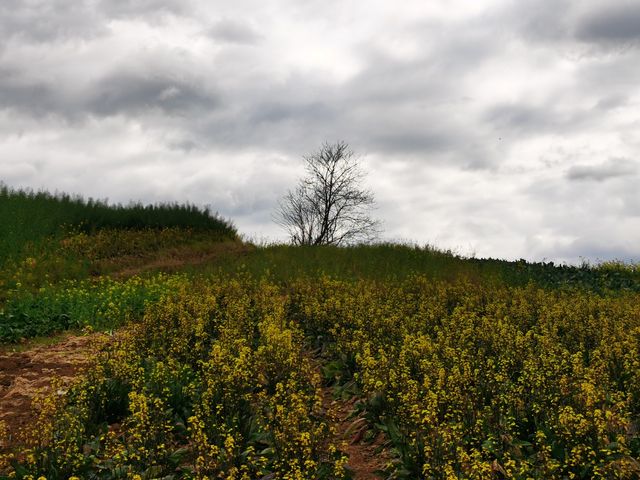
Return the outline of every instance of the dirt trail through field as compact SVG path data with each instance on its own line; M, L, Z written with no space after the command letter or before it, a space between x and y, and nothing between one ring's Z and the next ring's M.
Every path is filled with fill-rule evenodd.
M105 334L96 333L84 336L69 335L54 344L37 346L20 352L4 352L0 350L0 422L4 422L7 429L7 435L0 439L0 453L15 445L20 430L30 425L36 414L32 408L32 399L50 388L53 378L59 378L64 382L70 382L87 365L92 352L101 349L110 338ZM385 467L388 457L380 450L382 439L369 443L363 441L363 435L367 429L363 418L350 418L354 408L355 398L349 400L333 399L333 388L325 386L322 390L323 405L337 436L334 440L349 457L348 466L353 473L356 480L375 480L381 478L377 473Z
M76 376L81 368L86 365L90 354L97 345L105 341L106 335L102 334L93 334L84 336L68 336L55 344L38 346L28 350L17 352L0 352L0 421L5 423L7 430L7 434L4 438L0 438L0 452L14 442L19 431L30 424L35 419L31 404L34 397L49 388L54 377L58 377L64 382L68 382Z
M149 259L141 259L133 257L122 257L105 261L100 269L106 268L110 277L121 279L126 278L146 272L153 271L175 272L184 267L196 266L208 263L214 263L222 258L245 255L252 250L251 246L235 241L229 241L211 245L205 250L200 251L189 248L178 248L163 252L155 258Z
M0 345L0 423L4 423L8 434L0 438L0 453L10 445L15 443L18 432L35 420L31 402L35 396L50 387L53 378L58 377L64 382L70 382L86 364L90 354L100 343L104 343L106 335L100 334L80 336L70 334L53 344L28 347L18 352L9 352ZM202 250L195 250L190 247L173 249L161 252L154 258L121 257L104 261L99 270L106 267L110 277L124 279L144 272L157 270L169 272L179 271L182 267L198 265L214 261L223 257L243 255L251 251L251 247L240 242L218 242Z
M389 458L384 451L380 451L383 439L379 437L370 443L364 441L363 437L366 430L366 424L363 417L350 418L353 411L356 398L348 400L334 399L332 387L324 387L322 391L323 404L325 411L329 412L329 416L337 435L337 443L342 445L341 449L349 456L348 467L353 472L355 480L380 480L381 476L376 473L383 470Z

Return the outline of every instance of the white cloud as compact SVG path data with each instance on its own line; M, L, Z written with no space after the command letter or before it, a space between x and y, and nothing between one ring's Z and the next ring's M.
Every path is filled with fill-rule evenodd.
M574 164L567 170L567 176L570 180L587 181L598 181L600 182L616 178L625 178L634 177L638 170L638 163L624 158L612 158L607 161L593 165Z
M222 2L151 0L20 2L0 11L0 179L17 186L44 187L119 201L187 201L210 205L231 218L248 235L282 235L270 218L278 197L293 185L301 170L300 157L327 140L344 139L365 156L370 185L377 195L387 237L429 242L482 256L566 260L640 257L640 230L636 189L639 153L640 49L636 27L637 5L624 1L554 1L420 2L287 0Z

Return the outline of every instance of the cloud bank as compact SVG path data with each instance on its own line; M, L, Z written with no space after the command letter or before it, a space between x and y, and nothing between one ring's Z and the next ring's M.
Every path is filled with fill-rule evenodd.
M282 233L270 218L279 197L294 185L302 169L301 157L327 140L347 140L362 157L371 190L375 191L387 238L430 243L482 256L570 261L640 258L640 201L637 190L640 155L640 3L627 1L566 1L402 2L297 2L293 0L220 2L152 0L59 0L17 1L0 7L0 180L11 185L63 190L115 201L187 201L208 205L233 220L248 236L282 238Z

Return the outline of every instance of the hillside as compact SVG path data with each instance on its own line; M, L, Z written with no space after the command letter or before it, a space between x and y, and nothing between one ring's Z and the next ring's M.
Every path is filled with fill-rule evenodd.
M389 244L347 247L258 246L242 243L230 223L190 206L116 207L67 197L5 190L0 206L3 217L31 218L31 224L14 221L10 237L29 241L8 243L0 288L0 366L0 478L114 478L405 479L428 478L637 478L640 473L640 292L640 273L635 266L613 264L575 266L465 258L432 248ZM65 330L72 336L55 340Z
M165 257L176 253L169 251L202 251L223 241L238 242L237 230L230 222L207 210L191 205L169 204L143 205L138 203L111 205L105 202L69 195L13 189L0 184L0 300L6 297L7 292L18 287L35 289L48 283L64 280L87 278L150 262L157 257Z

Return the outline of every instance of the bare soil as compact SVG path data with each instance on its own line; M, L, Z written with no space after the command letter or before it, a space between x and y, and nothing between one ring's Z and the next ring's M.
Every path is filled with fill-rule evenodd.
M97 271L104 272L114 278L121 279L147 272L161 271L169 273L178 271L184 267L201 265L214 262L224 257L245 255L251 251L252 247L236 241L229 241L209 245L203 250L195 250L189 247L171 249L160 252L153 258L141 258L126 256L101 262L97 267Z
M348 400L334 399L332 387L324 387L322 392L324 410L328 412L337 436L337 443L341 445L341 450L348 455L349 459L347 466L353 474L353 478L357 480L380 480L381 476L379 472L383 470L389 460L389 456L383 449L384 438L381 434L371 442L364 441L364 436L368 429L364 418L360 417L353 418L354 405L357 399L354 397Z
M54 377L60 378L64 382L68 382L78 375L80 369L88 363L88 358L98 342L104 340L106 336L102 333L83 336L69 335L56 344L37 346L28 350L16 352L0 352L0 421L5 423L7 430L6 438L0 438L0 452L14 443L19 432L33 421L35 416L32 407L32 399L49 388Z

